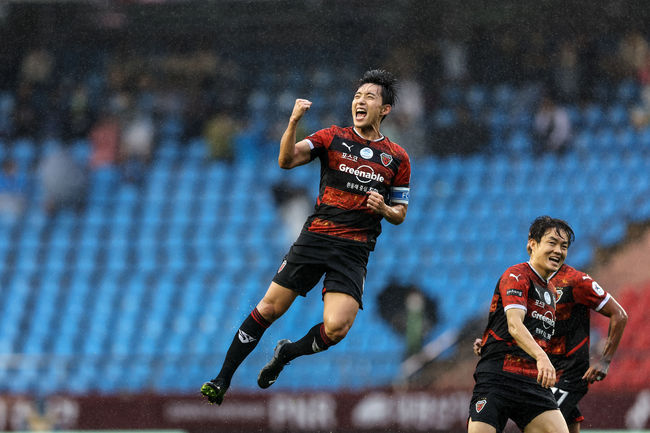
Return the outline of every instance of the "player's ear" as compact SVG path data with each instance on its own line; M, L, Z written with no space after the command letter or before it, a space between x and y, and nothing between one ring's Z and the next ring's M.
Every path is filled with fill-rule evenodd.
M532 254L533 248L535 241L534 239L528 239L527 246L526 248L529 255L530 257Z
M383 116L385 116L389 114L392 109L392 106L388 104L383 104L380 113Z

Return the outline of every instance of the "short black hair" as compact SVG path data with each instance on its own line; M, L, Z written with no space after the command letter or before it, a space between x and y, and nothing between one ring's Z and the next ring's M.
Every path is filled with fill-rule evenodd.
M365 72L363 76L359 81L359 87L367 83L379 85L381 89L382 104L394 105L397 100L397 80L392 73L382 69L373 69Z
M546 232L550 229L555 229L555 231L559 233L561 231L565 233L568 239L569 247L575 239L575 235L573 230L567 222L561 219L551 217L547 215L536 217L529 229L529 233L528 238L534 240L539 243Z

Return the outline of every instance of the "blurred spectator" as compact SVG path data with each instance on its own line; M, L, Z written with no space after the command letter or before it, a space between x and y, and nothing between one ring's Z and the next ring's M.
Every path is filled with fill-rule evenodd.
M26 183L25 177L19 173L16 163L13 159L5 159L2 163L2 168L0 172L0 215L4 218L11 220L15 219L21 215L25 207L26 201L25 193Z
M553 97L545 94L542 98L534 118L534 152L538 155L548 152L563 153L568 149L572 136L572 127L570 118L566 109L557 103Z
M650 50L648 42L643 35L643 34L638 31L634 30L625 35L620 41L618 49L621 73L625 77L633 77L638 76L639 71L645 67L646 59Z
M107 165L111 165L117 163L118 153L120 149L121 135L121 126L118 117L109 113L105 113L99 117L97 121L92 127L89 134L90 143L92 148L90 164L92 168L98 168Z
M560 45L556 63L553 74L553 83L559 99L565 102L576 101L580 93L581 73L580 66L578 63L578 52L576 43L573 41L563 41Z
M38 131L37 113L32 103L33 91L32 85L25 83L21 83L18 88L16 94L16 101L11 122L13 126L12 138L34 138Z
M92 115L90 106L89 93L87 86L83 83L78 83L74 88L69 98L68 107L65 122L66 126L65 131L64 138L69 139L77 139L86 137L89 132L92 122Z
M204 126L203 132L203 136L206 142L208 154L210 159L232 161L234 156L233 143L234 137L237 131L237 126L235 120L226 110L216 112L209 118Z
M84 208L87 197L87 193L89 185L88 173L85 167L78 163L66 149L61 147L57 149L43 158L39 166L38 170L43 191L44 207L45 211L50 215L57 213L60 209L68 208L79 211Z
M155 131L152 118L144 113L136 112L131 119L127 120L123 130L120 151L120 160L124 178L129 182L137 184L141 183L145 167L147 166L152 156Z
M37 47L26 54L23 58L20 71L20 80L26 83L40 85L45 85L49 83L54 68L55 60L54 56L44 47Z
M646 55L644 66L638 71L638 82L640 86L640 101L631 109L630 114L631 122L634 127L638 129L644 129L650 122L650 51Z

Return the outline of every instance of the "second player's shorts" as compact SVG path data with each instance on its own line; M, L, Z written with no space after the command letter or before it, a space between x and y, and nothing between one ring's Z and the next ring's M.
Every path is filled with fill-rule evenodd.
M583 398L587 391L568 391L558 387L551 388L552 389L560 409L565 420L568 425L576 423L582 422L584 419L578 407L578 402Z
M479 373L475 375L476 382L469 408L469 416L472 421L486 423L494 427L498 433L502 432L506 425L508 419L512 419L522 431L536 417L546 411L558 409L558 405L551 390L538 385L516 380L500 374L484 373Z
M302 296L306 295L318 282L324 274L323 292L338 292L350 295L358 302L359 306L363 309L362 298L370 250L365 245L361 246L331 241L323 236L314 235L303 232L292 246L284 258L273 280L277 284L295 291Z

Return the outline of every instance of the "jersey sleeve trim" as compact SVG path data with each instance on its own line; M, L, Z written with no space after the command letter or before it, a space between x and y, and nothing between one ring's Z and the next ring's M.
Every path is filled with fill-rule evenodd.
M315 147L313 143L310 139L309 140L308 138L304 140L307 141L309 145L311 151L312 150L315 148Z
M600 311L609 300L611 297L611 296L608 292L607 294L603 300L595 309L596 312Z
M504 307L504 311L506 311L512 308L523 309L521 310L527 311L527 307L523 305L514 303L513 304L509 304L505 306Z

